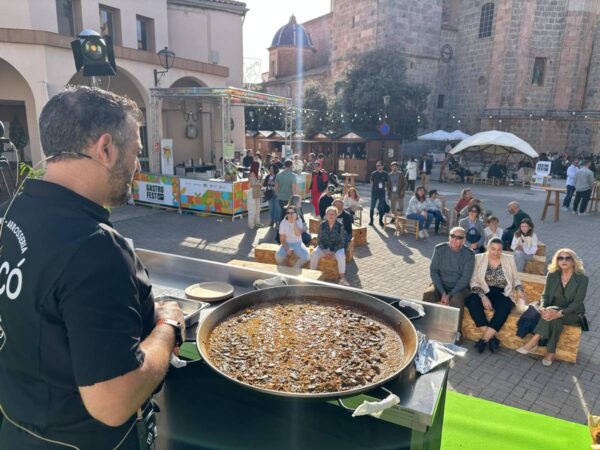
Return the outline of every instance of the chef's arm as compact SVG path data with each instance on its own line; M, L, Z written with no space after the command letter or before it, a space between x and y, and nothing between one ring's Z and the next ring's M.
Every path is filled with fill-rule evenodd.
M144 355L143 365L137 369L120 376L89 386L80 386L79 388L84 405L91 416L108 426L116 427L125 423L152 394L156 388L166 375L169 365L171 355L176 343L176 337L175 328L167 324L158 324L153 330L149 336L141 342L140 348ZM175 320L183 324L184 319L180 309L173 307L169 302L163 304L161 309L157 304L156 318Z

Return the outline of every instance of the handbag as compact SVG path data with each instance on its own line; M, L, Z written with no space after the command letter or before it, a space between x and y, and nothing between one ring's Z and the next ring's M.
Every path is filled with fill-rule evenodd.
M589 331L589 322L585 314L580 314L578 315L579 319L579 323L583 333Z

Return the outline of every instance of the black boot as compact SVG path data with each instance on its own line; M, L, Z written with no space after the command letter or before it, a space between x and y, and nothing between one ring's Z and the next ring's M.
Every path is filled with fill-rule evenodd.
M494 335L489 341L489 348L492 353L499 348L500 344L500 342Z
M480 339L475 345L479 353L483 353L486 347L488 342L483 339Z

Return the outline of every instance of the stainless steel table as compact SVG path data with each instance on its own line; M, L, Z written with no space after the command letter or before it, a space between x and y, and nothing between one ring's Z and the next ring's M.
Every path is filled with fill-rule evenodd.
M161 392L157 397L163 411L159 414L159 449L179 450L188 449L311 449L391 449L402 448L434 450L440 448L448 368L446 364L424 375L415 374L413 382L402 385L392 382L384 386L400 396L400 403L384 412L379 419L368 417L353 418L335 402L296 400L267 395L241 388L217 374L200 361L181 369L171 369ZM182 295L186 285L204 281L223 281L232 284L237 295L250 291L255 280L273 277L271 273L191 258L138 249L136 251L148 269L156 294ZM445 342L454 341L458 324L459 310L439 305L423 303L427 315L414 323L416 328L432 338ZM375 400L386 395L376 390L344 400L345 404L355 407L366 400ZM329 284L290 277L286 277L290 284ZM389 302L398 298L367 291L362 291ZM194 330L189 330L188 337L193 339ZM210 315L210 307L201 313Z

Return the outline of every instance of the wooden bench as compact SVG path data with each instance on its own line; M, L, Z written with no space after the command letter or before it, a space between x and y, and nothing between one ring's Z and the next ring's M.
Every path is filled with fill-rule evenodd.
M267 243L261 243L255 247L254 251L255 255L255 260L260 263L276 265L275 254L279 248L279 244ZM325 280L339 280L339 273L337 265L337 260L334 258L321 258L317 269L322 272L323 272ZM346 253L346 262L352 262L354 251L354 244L352 240L349 244L348 250ZM288 256L288 262L289 266L293 266L297 259L296 255ZM315 248L315 247L310 246L308 251L312 254ZM304 266L304 268L309 268L309 263L307 262Z
M531 260L526 264L524 272L526 273L538 275L545 275L546 271L546 260L545 256L534 255L532 260Z
M564 325L563 331L557 344L556 359L572 363L576 362L581 334L581 328L577 326ZM522 339L515 335L517 322L521 314L513 310L501 330L497 333L497 337L500 341L500 345L505 348L512 349L518 348L525 344L531 337L531 334ZM465 338L474 341L478 341L483 334L473 321L467 308L465 306L461 332ZM546 354L546 347L539 347L535 354L542 356ZM485 311L488 321L493 316L493 312L489 311Z
M544 276L520 272L518 275L520 279L526 295L529 302L536 301L540 299L545 286L546 281L546 277Z
M253 261L248 261L235 259L228 262L230 265L252 269L255 269L276 274L280 274L299 277L312 280L322 280L325 278L323 272L316 270L312 270L303 268L301 269L285 266L281 266L274 264L270 264Z

